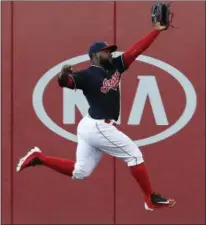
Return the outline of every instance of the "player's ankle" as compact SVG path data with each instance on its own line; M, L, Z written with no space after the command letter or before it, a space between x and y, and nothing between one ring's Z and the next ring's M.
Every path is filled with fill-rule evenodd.
M43 163L47 161L47 156L46 156L41 153L37 156L38 158L42 163L43 164L45 164Z

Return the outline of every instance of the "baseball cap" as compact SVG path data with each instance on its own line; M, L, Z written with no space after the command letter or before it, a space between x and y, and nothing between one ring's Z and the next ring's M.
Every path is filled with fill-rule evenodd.
M98 41L94 43L89 47L89 49L88 54L91 59L93 53L95 53L99 52L103 50L109 50L111 53L117 50L117 46L115 45L108 45L106 42L102 41Z

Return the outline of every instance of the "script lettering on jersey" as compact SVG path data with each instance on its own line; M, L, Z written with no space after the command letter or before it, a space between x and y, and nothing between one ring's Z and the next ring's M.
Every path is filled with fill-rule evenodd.
M101 92L106 93L111 89L116 90L117 90L117 88L119 84L120 80L120 76L119 72L116 71L112 76L112 78L110 79L106 79L106 77L103 81L103 86L101 88Z

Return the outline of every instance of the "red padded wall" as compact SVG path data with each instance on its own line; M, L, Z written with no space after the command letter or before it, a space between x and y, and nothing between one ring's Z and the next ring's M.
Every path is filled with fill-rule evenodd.
M157 143L141 147L155 190L169 196L174 196L177 200L177 206L170 210L163 210L152 213L144 211L141 191L124 163L105 155L97 168L89 179L85 181L73 181L69 178L58 174L46 168L31 168L19 174L15 172L16 164L21 156L32 146L39 146L45 154L75 159L76 143L67 140L50 131L37 117L32 106L32 95L35 85L44 73L59 63L67 59L87 53L88 46L95 40L104 40L110 43L116 42L120 51L124 51L139 39L151 30L150 14L151 2L12 2L2 2L2 9L2 223L25 224L120 224L161 224L204 223L205 192L205 176L204 167L205 131L204 127L205 81L205 20L204 2L176 2L171 4L175 13L174 24L178 27L162 33L155 42L144 54L163 61L173 66L185 74L195 89L197 96L197 108L191 120L182 130L170 137ZM153 135L167 128L176 122L185 107L185 95L180 85L167 73L155 67L138 61L123 75L122 84L122 106L121 129L134 140ZM169 121L169 126L156 126L150 105L147 101L140 126L136 126L127 124L138 85L137 75L148 76L155 75ZM75 125L64 125L62 121L62 93L54 78L46 88L43 101L47 112L55 123L74 133L81 116L77 109ZM183 16L183 9L189 15L196 14L200 17ZM78 69L88 65L87 62L73 67Z

